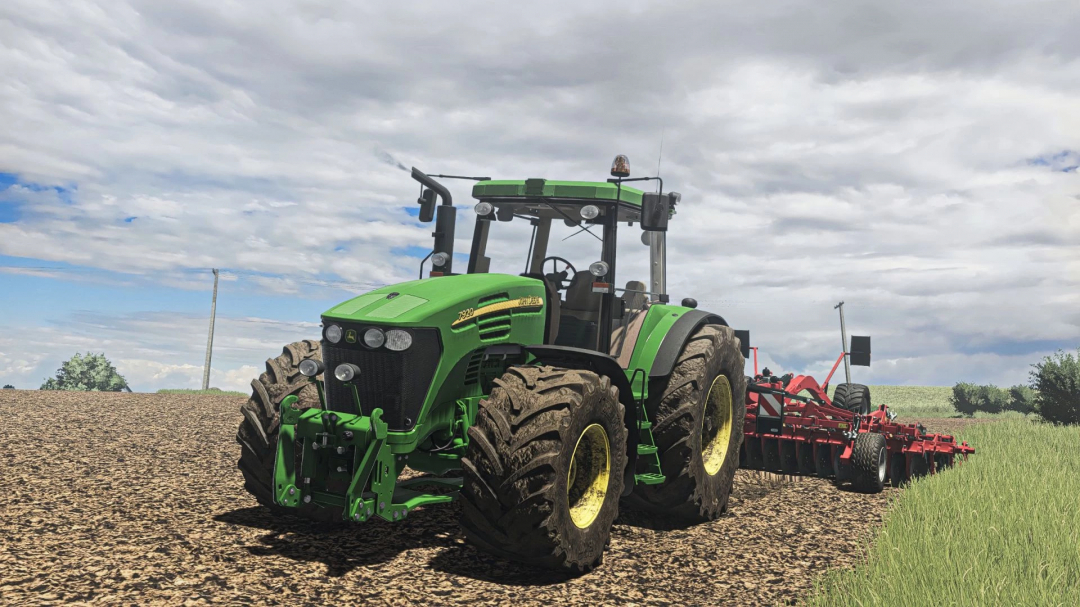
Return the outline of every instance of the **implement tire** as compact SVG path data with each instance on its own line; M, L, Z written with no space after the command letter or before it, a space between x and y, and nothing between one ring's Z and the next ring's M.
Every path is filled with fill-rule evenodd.
M463 476L461 525L468 540L481 549L501 557L550 568L585 573L599 564L609 540L612 523L617 515L626 464L627 429L624 424L624 408L609 378L591 372L543 366L516 366L495 381L490 397L480 402L475 423L468 431L469 445L462 462Z
M733 330L728 327L708 324L698 329L684 345L671 374L663 384L659 398L651 397L646 405L666 482L658 485L637 485L627 501L632 507L694 522L714 520L725 511L739 460L738 451L742 442L747 388L743 357ZM750 450L748 460L753 464L757 454ZM638 457L639 466L644 465L644 457Z
M866 415L870 413L872 407L869 387L864 385L852 383L841 383L836 386L832 401L833 405L853 412L862 415Z
M866 493L877 493L883 490L886 477L888 455L886 439L884 435L876 433L867 432L858 434L853 447L852 456L852 485L855 490Z
M314 340L305 340L284 346L281 356L266 360L266 372L252 382L252 397L240 408L244 418L235 437L242 448L238 466L243 475L245 488L261 504L280 514L295 514L321 522L342 522L342 510L336 507L326 508L304 503L299 508L284 508L274 503L272 490L274 461L276 454L280 419L278 406L285 397L295 394L298 398L297 407L304 409L321 406L316 386L299 372L298 366L301 361L307 359L321 360L321 342ZM297 459L302 451L302 440L296 442Z

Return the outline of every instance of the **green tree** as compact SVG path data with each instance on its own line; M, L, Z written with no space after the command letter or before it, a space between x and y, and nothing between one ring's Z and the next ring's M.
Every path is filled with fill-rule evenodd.
M1005 410L1008 404L1008 394L1003 390L992 384L978 386L977 393L977 410L989 413L1000 413Z
M120 391L129 389L125 380L103 354L87 353L84 357L76 353L72 358L65 362L57 371L56 377L47 379L39 389L46 390L93 391Z
M953 393L950 399L952 406L960 413L971 417L978 409L978 396L979 386L971 383L963 382L959 382L953 388Z
M14 386L10 384L7 384L3 386L3 389L14 389Z
M1036 394L1028 385L1018 384L1009 388L1010 401L1008 409L1025 414L1032 413L1035 409L1035 402Z
M1037 392L1035 401L1039 414L1044 420L1057 424L1080 424L1080 347L1075 355L1059 350L1056 354L1046 357L1039 363L1032 365L1034 369L1031 373L1031 387Z

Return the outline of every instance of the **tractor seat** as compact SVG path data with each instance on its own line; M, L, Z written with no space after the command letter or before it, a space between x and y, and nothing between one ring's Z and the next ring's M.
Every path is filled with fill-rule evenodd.
M592 291L592 285L594 278L589 272L578 272L574 276L566 290L561 312L563 317L570 316L584 321L597 322L603 295Z
M561 316L556 345L568 346L593 350L597 348L597 332L599 312L603 297L602 293L592 293L593 276L587 272L580 272L575 274L565 292L566 297L561 307Z
M625 304L625 309L631 313L643 309L648 301L648 295L644 292L647 290L645 283L638 281L627 281L622 298Z

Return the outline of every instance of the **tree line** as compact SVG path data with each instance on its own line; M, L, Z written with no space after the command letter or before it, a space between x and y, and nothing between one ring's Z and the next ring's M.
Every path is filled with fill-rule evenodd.
M1080 424L1080 347L1075 355L1060 350L1033 365L1028 384L1018 384L1006 389L991 384L983 385L961 382L954 386L950 402L959 413L970 416L977 412L996 413L1014 411L1024 414L1034 413L1047 422L1058 424Z

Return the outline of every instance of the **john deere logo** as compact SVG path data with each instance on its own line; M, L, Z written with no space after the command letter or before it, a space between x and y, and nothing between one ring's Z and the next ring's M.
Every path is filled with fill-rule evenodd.
M498 312L517 309L540 308L544 305L541 297L537 296L526 296L524 297L491 304L477 308L468 308L460 311L457 319L450 325L455 328L479 317Z
M352 329L347 329L345 335L345 341L348 343L356 343L357 339L357 335L356 331Z

